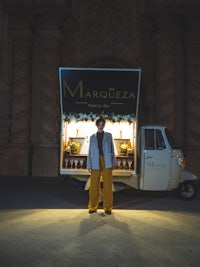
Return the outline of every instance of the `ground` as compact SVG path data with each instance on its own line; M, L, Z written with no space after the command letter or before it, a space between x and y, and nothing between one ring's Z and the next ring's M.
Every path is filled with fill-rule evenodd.
M151 266L168 266L172 267L183 266L198 266L200 261L199 257L200 237L200 199L198 195L193 201L181 201L175 193L145 192L139 192L130 188L114 193L114 207L112 215L105 215L101 207L96 214L89 215L87 210L88 192L84 190L84 184L70 178L65 180L61 177L56 178L10 177L1 177L0 198L0 267L25 266L59 267L106 266L112 267Z

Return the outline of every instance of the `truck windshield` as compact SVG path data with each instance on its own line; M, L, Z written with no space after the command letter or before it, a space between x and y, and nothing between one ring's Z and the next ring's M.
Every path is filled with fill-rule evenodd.
M168 140L169 144L172 149L177 149L178 147L176 143L170 133L167 128L165 130L166 136Z

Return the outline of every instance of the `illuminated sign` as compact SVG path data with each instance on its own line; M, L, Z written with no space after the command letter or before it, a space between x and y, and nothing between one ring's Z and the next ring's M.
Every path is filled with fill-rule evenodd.
M101 113L128 114L137 114L138 103L140 82L140 69L119 69L85 68L59 68L60 89L61 97L61 106L63 114L66 114L70 112L83 112L87 113L91 112L101 114Z

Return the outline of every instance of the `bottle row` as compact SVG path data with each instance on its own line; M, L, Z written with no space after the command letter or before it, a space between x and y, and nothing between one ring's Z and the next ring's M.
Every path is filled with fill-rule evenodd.
M134 170L134 159L132 158L127 158L129 159L125 158L121 159L122 158L117 158L117 164L116 168L119 169Z
M80 169L86 169L87 167L87 158L85 157L65 157L65 163L64 161L65 168Z
M71 157L65 157L64 160L64 167L68 169L86 169L87 167L87 157L73 157L69 156ZM132 158L122 158L117 157L117 162L116 169L127 170L133 170L134 168L134 159Z

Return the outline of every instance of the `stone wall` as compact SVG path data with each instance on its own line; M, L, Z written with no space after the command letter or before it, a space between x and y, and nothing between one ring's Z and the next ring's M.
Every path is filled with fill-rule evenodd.
M185 127L184 131L185 141L185 149L187 154L188 162L188 166L193 170L200 175L200 171L199 164L198 160L200 159L200 67L200 30L200 21L199 16L194 17L189 20L185 26L185 40L184 44L185 58L185 75L184 79L185 91L184 97L185 103L184 113L183 117L185 120Z
M173 4L170 0L166 5L162 1L128 0L124 1L118 0L109 1L101 0L89 1L72 0L62 1L40 1L32 2L22 0L15 4L11 0L0 1L0 147L0 175L14 175L57 176L59 171L60 113L58 71L59 66L76 67L142 67L141 100L140 105L141 123L159 123L167 125L178 143L184 150L187 156L189 169L200 175L198 160L200 153L200 127L199 106L200 92L198 86L200 82L199 75L200 53L200 20L196 13L196 7L192 1L189 7L186 1L179 1L180 5Z

